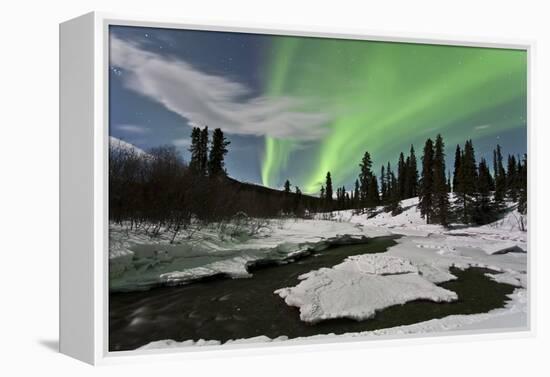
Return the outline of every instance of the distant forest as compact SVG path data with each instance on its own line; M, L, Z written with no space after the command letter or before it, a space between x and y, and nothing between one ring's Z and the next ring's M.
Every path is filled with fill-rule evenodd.
M318 197L303 194L298 186L293 186L287 179L281 191L228 178L224 162L230 144L219 127L210 134L207 126L202 129L194 127L191 135L190 160L187 164L174 146L161 146L144 153L134 149L111 145L109 157L109 219L117 223L129 222L131 227L154 223L154 228L168 227L176 232L185 228L194 220L208 223L244 216L264 218L286 216L307 217L310 213L349 209L370 214L378 205L395 215L401 212L401 200L418 196L421 213L428 223L447 225L454 222L470 224L485 224L496 220L505 208L505 200L518 203L518 210L525 215L527 208L527 156L508 155L505 169L501 147L497 145L493 153L492 172L486 160L476 161L473 143L468 139L463 146L456 145L453 174L445 166L445 145L442 136L426 140L419 166L413 145L407 155L400 153L395 171L389 162L381 167L379 177L372 171L372 159L369 151L365 152L359 165L359 173L353 188L332 187L332 172L328 172ZM450 192L454 193L454 201L450 200Z

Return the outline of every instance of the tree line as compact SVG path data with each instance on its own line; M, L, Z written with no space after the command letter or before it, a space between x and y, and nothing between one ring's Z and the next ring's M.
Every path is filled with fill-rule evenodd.
M214 181L222 181L225 176L224 160L229 143L220 129L214 130L212 140L209 139L208 128L193 128L191 138L191 163L186 164L178 150L173 146L163 146L150 149L146 154L133 148L121 148L120 145L111 146L109 156L109 220L119 223L128 221L132 227L146 226L154 236L163 228L171 228L175 235L189 224L193 218L208 220L222 217L232 209L228 204L216 199L223 189L226 195L236 194L223 185L215 185Z
M447 225L453 222L483 224L496 220L506 207L506 201L517 203L519 212L525 214L527 210L527 156L519 157L509 154L505 165L501 148L498 144L493 153L492 172L485 158L477 162L472 141L468 139L463 146L457 145L452 173L445 165L445 145L442 136L426 140L419 162L412 144L407 154L400 152L394 169L389 161L380 167L379 176L374 173L371 154L364 151L353 187L334 187L331 172L327 173L318 197L303 194L298 186L293 186L287 179L281 191L238 181L228 177L225 162L230 144L219 127L210 132L207 128L194 127L191 132L190 161L186 163L177 149L171 145L153 148L144 154L132 148L111 147L109 158L109 219L117 223L129 222L130 227L147 226L153 235L163 228L173 229L175 235L193 221L208 222L223 221L239 214L254 217L305 216L309 213L348 209L369 212L380 205L395 215L402 211L401 201L418 196L421 215L429 223Z
M401 151L398 159L396 173L389 162L380 168L380 177L376 176L372 169L372 159L369 151L365 152L359 165L359 175L352 190L348 190L343 186L337 188L335 198L331 173L327 172L325 183L320 190L321 207L323 211L341 210L346 209L367 210L382 205L395 216L402 211L400 204L402 200L418 196L421 215L429 224L441 224L446 226L453 222L459 222L469 224L485 224L496 220L506 207L506 200L516 203L520 213L527 214L527 155L521 158L508 154L506 169L504 165L501 146L497 145L493 152L493 173L484 157L477 163L472 140L467 140L463 147L456 145L453 175L447 168L445 162L445 144L441 135L437 135L434 142L430 137L425 142L421 158L421 174L419 174L415 151L412 145L407 156Z
M133 148L122 148L118 145L111 145L109 156L109 217L111 222L129 224L129 228L145 226L151 235L158 235L162 228L174 231L174 237L181 230L187 228L192 221L204 223L224 221L239 216L264 217L275 217L288 214L303 215L307 209L317 209L319 199L314 197L303 195L298 187L291 193L289 183L285 191L275 190L252 184L240 182L227 176L225 161L230 143L219 128L210 133L207 127L202 128L196 127L191 131L190 159L188 164L184 161L179 151L173 146L163 146L150 149L146 154Z

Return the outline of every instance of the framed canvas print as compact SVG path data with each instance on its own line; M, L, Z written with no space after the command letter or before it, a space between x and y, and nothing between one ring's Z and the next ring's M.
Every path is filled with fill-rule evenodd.
M197 351L218 352L324 344L408 339L421 337L496 333L523 334L530 332L529 171L529 44L488 41L455 41L381 35L333 34L320 30L268 30L229 25L195 25L90 13L60 25L61 158L60 351L90 363Z

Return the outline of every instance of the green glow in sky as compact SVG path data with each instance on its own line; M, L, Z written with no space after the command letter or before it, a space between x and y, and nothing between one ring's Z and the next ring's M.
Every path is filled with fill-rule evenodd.
M526 55L525 51L395 43L284 37L275 37L269 58L270 62L266 95L307 98L319 105L306 110L327 113L331 120L326 124L327 132L323 139L305 146L292 140L283 140L266 137L262 168L262 181L265 186L278 187L286 177L300 186L305 193L317 193L327 171L331 171L336 185L352 182L357 174L357 164L366 149L373 155L377 168L388 160L394 163L400 151L408 151L410 144L415 144L419 158L421 142L441 132L448 146L463 142L467 138L477 138L498 133L511 128L525 126L526 106ZM309 159L300 159L300 152L307 147ZM290 163L294 165L292 177L288 168Z

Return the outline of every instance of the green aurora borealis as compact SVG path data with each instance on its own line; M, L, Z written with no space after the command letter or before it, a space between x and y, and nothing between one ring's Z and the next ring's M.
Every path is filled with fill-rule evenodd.
M274 37L268 58L267 83L264 93L269 96L290 96L309 99L303 111L321 111L329 116L325 138L305 146L294 140L285 140L266 137L261 167L262 184L276 188L287 178L307 193L317 193L328 171L332 172L335 185L349 184L354 181L362 155L367 149L374 158L376 174L380 165L389 161L394 165L400 151L408 152L411 144L415 146L417 157L421 157L421 146L425 139L441 132L447 145L447 154L466 139L488 137L526 124L527 56L526 51L516 50L363 41L293 37ZM306 148L308 158L301 158Z

